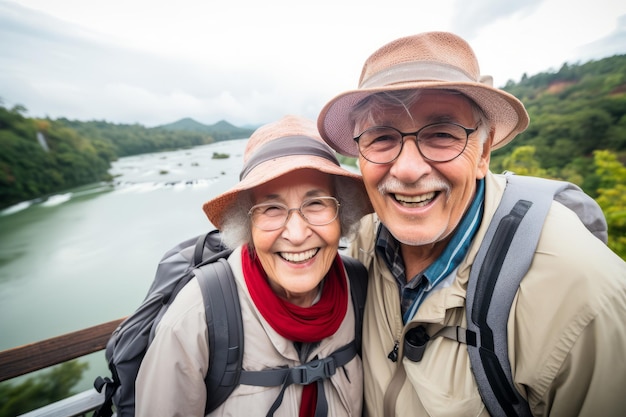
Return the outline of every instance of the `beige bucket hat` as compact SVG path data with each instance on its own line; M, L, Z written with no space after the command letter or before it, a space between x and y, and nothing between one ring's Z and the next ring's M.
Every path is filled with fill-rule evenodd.
M275 122L262 126L253 133L248 141L244 152L243 167L240 176L240 181L230 190L208 201L203 205L203 209L212 224L219 229L223 222L223 216L237 200L238 194L244 190L248 190L299 169L310 168L332 175L345 177L354 182L354 186L362 190L363 198L367 198L361 175L349 171L341 167L333 151L321 138L313 121L297 116L289 115Z
M492 149L497 149L505 145L528 127L529 117L521 101L509 93L493 87L491 77L481 77L478 63L475 54L467 42L452 33L444 32L428 32L397 39L380 48L369 57L364 64L357 89L340 94L327 103L320 113L318 120L319 132L329 145L341 154L354 157L358 157L358 148L353 138L352 126L349 122L349 115L353 108L363 99L372 94L387 91L411 89L446 89L458 91L470 98L483 110L495 129L495 134Z

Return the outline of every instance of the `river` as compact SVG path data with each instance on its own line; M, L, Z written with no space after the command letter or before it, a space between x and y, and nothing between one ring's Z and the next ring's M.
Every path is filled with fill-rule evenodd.
M231 187L238 180L246 138L202 146L191 149L124 157L113 163L111 173L116 177L113 184L96 184L69 191L40 202L23 203L0 212L0 351L102 323L128 315L141 303L153 278L156 266L163 253L179 242L213 228L201 209L203 202ZM103 351L86 357L90 365L77 389L90 388L94 377L107 373ZM229 154L227 159L212 159L213 152Z

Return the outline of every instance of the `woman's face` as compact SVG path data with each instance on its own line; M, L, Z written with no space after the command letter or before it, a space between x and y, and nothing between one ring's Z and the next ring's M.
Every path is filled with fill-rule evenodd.
M294 304L302 306L310 306L317 295L319 285L329 270L336 256L341 235L340 224L338 217L330 223L322 226L311 226L297 211L292 210L285 226L273 231L264 231L252 225L252 241L258 257L268 277L270 285L276 294ZM334 196L333 183L330 175L311 169L303 169L285 175L254 188L252 192L254 205L265 203L280 203L290 208L299 208L305 200L315 197Z

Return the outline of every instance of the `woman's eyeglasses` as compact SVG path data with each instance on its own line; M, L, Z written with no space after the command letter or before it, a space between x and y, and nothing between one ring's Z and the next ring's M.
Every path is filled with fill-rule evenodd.
M321 226L329 224L337 218L340 204L334 197L326 196L307 199L297 208L289 208L284 204L276 202L261 203L253 206L248 213L254 226L262 230L267 231L277 230L285 226L292 211L297 211L308 224L315 226Z

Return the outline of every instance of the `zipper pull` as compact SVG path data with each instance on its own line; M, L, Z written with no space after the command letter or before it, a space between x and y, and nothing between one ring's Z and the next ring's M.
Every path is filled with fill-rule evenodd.
M397 341L395 341L393 349L388 355L388 358L393 362L397 362L398 358L399 342Z

